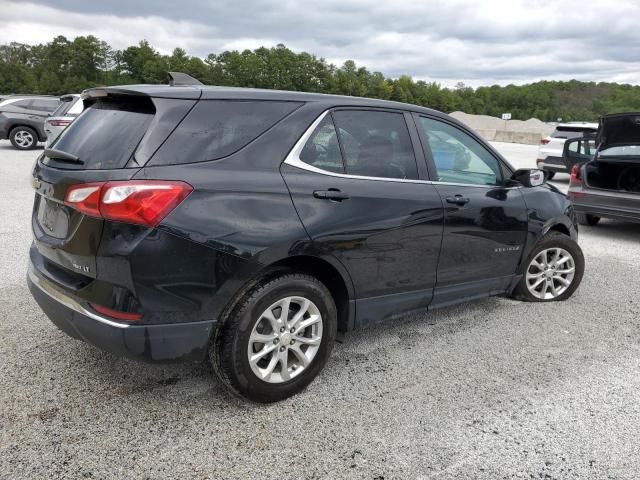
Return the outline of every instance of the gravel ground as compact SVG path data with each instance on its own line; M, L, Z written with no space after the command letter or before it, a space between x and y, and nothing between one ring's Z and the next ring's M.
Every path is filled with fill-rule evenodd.
M445 479L552 478L640 478L640 278L637 261L640 251L640 225L606 222L580 232L588 268L582 286L571 300L553 305L539 305L494 298L435 312L427 317L398 322L347 335L345 343L337 345L326 369L303 394L270 407L246 403L227 395L205 366L155 366L130 362L99 351L56 330L30 297L24 279L30 235L31 192L29 174L36 152L16 152L4 140L0 144L0 317L0 478L9 478L432 478ZM534 166L535 146L496 144L517 166ZM560 175L558 185L566 188L566 178Z

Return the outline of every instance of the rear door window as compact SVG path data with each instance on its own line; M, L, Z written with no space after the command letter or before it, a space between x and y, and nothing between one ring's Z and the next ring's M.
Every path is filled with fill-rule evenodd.
M221 159L236 152L254 140L300 106L301 102L221 100L200 100L153 157L149 165L168 165L200 162Z
M32 104L32 100L28 99L21 99L23 100L13 101L7 104L13 107L18 107L24 109L30 108Z
M32 103L30 108L36 111L51 112L55 111L59 104L59 99L34 99Z
M370 110L339 110L332 113L337 129L344 160L346 174L373 177L404 179L418 179L418 173L416 160L408 129L403 114L393 112Z
M83 112L63 133L51 148L76 155L83 164L74 164L46 158L44 163L63 168L102 169L123 168L132 156L137 146L146 132L155 113L155 107L150 97L123 97L108 97L99 100Z

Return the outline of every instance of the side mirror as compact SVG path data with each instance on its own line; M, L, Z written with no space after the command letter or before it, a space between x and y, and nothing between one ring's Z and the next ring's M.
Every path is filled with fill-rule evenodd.
M520 184L526 187L534 187L542 185L546 182L546 174L543 170L537 169L518 169L512 174L511 180Z
M596 142L594 136L586 136L581 138L567 139L564 144L562 160L569 172L575 164L584 163L593 160L596 150Z

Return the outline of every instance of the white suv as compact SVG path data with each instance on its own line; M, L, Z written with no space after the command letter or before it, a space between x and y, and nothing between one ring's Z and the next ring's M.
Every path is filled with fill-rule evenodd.
M595 135L598 128L598 123L576 122L558 124L553 132L548 136L540 141L537 158L537 167L548 172L548 179L552 178L556 172L561 172L570 173L567 168L562 159L565 140L573 138L582 137L591 134Z

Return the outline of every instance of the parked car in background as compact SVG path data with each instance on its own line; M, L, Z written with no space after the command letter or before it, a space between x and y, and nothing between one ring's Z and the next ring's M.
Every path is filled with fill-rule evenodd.
M558 124L553 132L548 136L541 140L538 148L537 163L537 167L547 172L547 178L552 179L556 172L570 173L572 167L566 165L563 160L563 148L566 140L590 135L595 135L598 127L598 123L575 122Z
M35 149L39 141L45 141L46 135L44 128L45 119L58 107L59 98L50 96L14 96L0 102L0 139L9 139L14 147L21 150Z
M60 103L57 109L46 119L44 128L46 135L46 140L45 147L50 146L64 130L83 110L83 102L79 93L60 96Z
M447 115L418 106L373 99L270 90L182 85L140 85L90 89L83 93L86 109L37 161L32 174L35 191L28 282L32 294L50 319L65 333L114 353L148 361L201 361L208 357L222 382L235 392L262 403L281 400L305 388L328 361L337 334L405 314L412 314L491 295L509 295L526 301L547 302L569 299L580 283L584 269L573 208L566 195L544 181L544 172L536 169L516 170L472 130Z
M568 140L564 148L564 156L567 162L573 164L570 181L569 196L573 203L581 224L596 225L602 217L619 220L640 222L640 112L606 115L601 118L595 141L598 146L595 152L589 144L594 141L591 137Z

